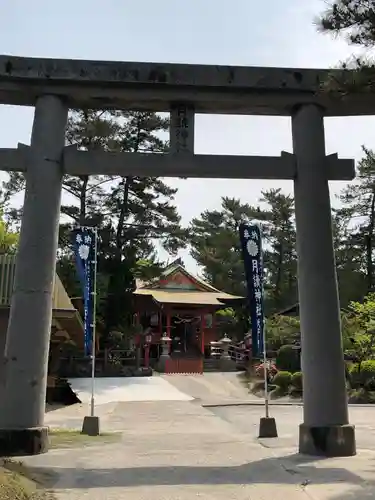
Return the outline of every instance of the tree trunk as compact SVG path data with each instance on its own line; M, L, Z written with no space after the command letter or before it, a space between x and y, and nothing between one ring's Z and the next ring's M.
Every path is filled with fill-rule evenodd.
M123 179L123 196L121 208L119 216L115 239L116 244L109 277L105 327L105 334L107 339L110 332L114 327L118 328L127 308L130 310L132 301L132 297L130 297L130 290L124 288L126 278L131 281L128 269L123 266L122 260L124 240L124 226L129 213L129 198L132 181L132 177L127 177ZM133 152L138 152L141 140L141 130L138 123L137 139ZM127 273L125 276L125 270Z
M128 213L131 178L129 177L124 179L123 194L123 199L115 238L116 242L114 253L110 267L108 289L105 326L105 338L108 338L111 330L119 327L125 310L130 307L130 298L128 297L129 291L122 289L125 284L123 278L123 274L124 270L122 264L122 260L124 233L124 224Z
M83 176L80 178L82 182L80 196L80 203L79 218L79 222L81 226L85 226L86 214L87 193L87 189L89 178L88 176Z

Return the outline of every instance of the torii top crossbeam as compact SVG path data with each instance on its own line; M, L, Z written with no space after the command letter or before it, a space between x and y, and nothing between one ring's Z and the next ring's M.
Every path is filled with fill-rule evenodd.
M352 93L344 98L321 92L321 84L327 77L330 70L318 69L275 68L128 62L116 62L31 58L2 55L0 59L0 103L34 106L37 96L52 92L66 98L70 108L111 108L154 111L169 111L172 102L192 103L197 113L217 113L286 116L290 115L296 103L300 105L311 103L323 105L325 116L375 115L375 95Z

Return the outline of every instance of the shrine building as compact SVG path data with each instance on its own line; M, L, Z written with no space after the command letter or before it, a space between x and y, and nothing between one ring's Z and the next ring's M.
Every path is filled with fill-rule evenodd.
M203 359L210 356L210 343L218 340L220 335L217 326L215 313L219 310L227 308L243 301L242 297L233 296L217 289L187 271L180 262L176 261L167 267L159 277L147 283L139 281L134 292L136 317L143 330L147 329L152 337L150 350L151 358L159 357L161 340L163 336L170 338L170 351L171 359L187 359L200 361L197 366L202 366ZM187 364L179 362L185 367L181 371L200 371L200 368L186 370ZM179 368L175 367L174 372L180 372Z

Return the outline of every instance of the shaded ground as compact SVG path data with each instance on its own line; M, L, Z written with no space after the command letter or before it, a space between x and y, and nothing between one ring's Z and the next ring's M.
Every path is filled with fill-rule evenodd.
M301 420L301 408L293 406L275 406L270 411L276 417L280 438L270 440L257 440L258 420L263 414L262 406L238 406L203 408L199 402L166 401L162 402L131 402L113 403L98 406L103 432L122 431L122 441L110 444L94 444L89 447L52 450L48 455L26 458L26 462L32 470L43 474L48 473L50 487L55 489L57 497L66 500L86 498L93 500L149 500L190 500L197 497L203 500L263 500L267 499L278 500L361 500L375 498L375 416L373 408L351 408L351 420L357 427L357 437L360 450L358 457L322 460L309 457L301 457L297 453L298 426ZM61 428L63 425L80 427L87 408L83 405L63 410L51 411L46 417L47 422ZM188 384L195 396L212 382L211 378L176 377L167 379L181 388L181 384ZM230 383L225 390L230 393Z
M289 496L291 500L304 498L300 484L273 460L269 461L269 451L259 445L253 438L246 438L229 423L199 405L188 402L160 402L135 403L121 403L109 409L107 415L103 416L102 425L104 430L123 430L123 438L121 443L82 449L54 450L47 455L25 459L32 468L42 471L46 468L55 474L49 485L54 487L59 498L76 499L88 496L93 500L128 499L149 499L152 486L152 500L190 500L198 496L203 499L229 499L243 500L268 498L270 494L276 500Z
M0 500L53 500L54 496L51 492L46 491L43 487L46 478L42 477L43 473L42 471L35 471L34 476L21 462L0 459Z

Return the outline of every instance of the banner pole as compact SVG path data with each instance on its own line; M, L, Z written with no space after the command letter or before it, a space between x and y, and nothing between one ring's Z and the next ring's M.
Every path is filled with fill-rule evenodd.
M263 301L263 316L262 325L263 329L262 333L263 347L263 356L264 378L264 395L265 413L265 417L269 419L269 402L268 379L268 364L267 360L266 337L266 326L264 312L264 303ZM262 296L264 302L264 271L263 266L264 266L263 259L263 246L262 251L260 258L261 264L261 280ZM260 223L258 223L260 237L261 241L263 236L262 231L262 227Z
M96 227L93 229L95 241L94 244L94 269L93 278L92 305L92 351L91 358L92 356L91 387L91 417L94 417L95 413L95 378L96 356L96 310L97 288L97 258L98 236L98 232Z
M264 402L265 416L260 418L259 431L258 438L273 438L277 437L277 428L275 419L270 417L269 412L268 361L267 360L266 337L266 330L264 310L264 269L262 241L262 228L259 220L247 223L241 223L239 228L248 292L250 312L254 354L261 360L263 356L264 386Z
M264 389L265 413L265 417L269 419L269 401L268 380L268 368L267 361L266 340L266 334L265 323L263 319L263 355L264 377Z

